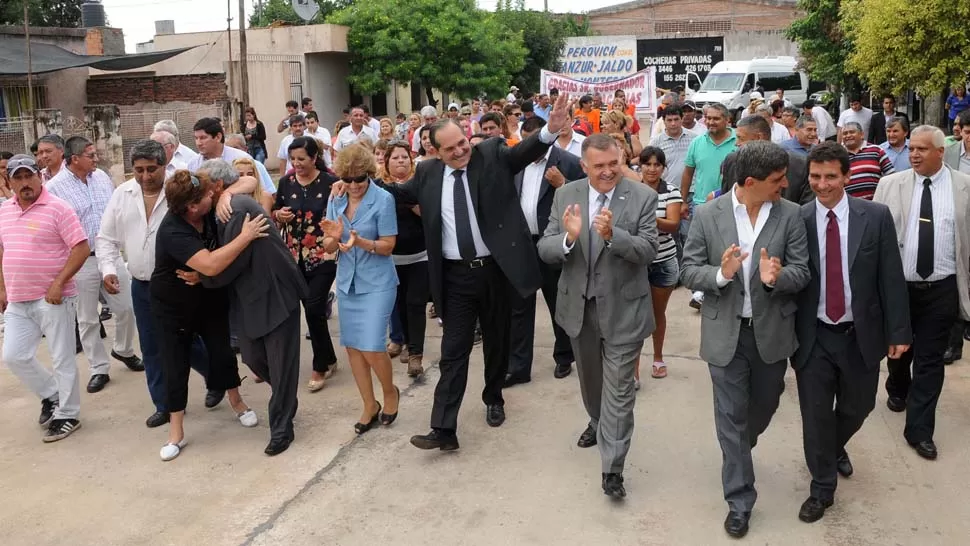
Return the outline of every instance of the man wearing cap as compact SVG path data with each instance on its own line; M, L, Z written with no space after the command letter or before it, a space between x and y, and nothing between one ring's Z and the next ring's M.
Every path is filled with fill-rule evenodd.
M73 278L91 254L87 237L76 214L68 203L52 195L42 183L35 160L30 156L19 154L10 159L7 166L10 187L15 195L0 206L0 311L5 312L5 337L2 349L2 359L16 376L41 399L40 426L48 428L42 440L48 443L65 438L82 425L78 419L80 406L79 380L74 347L75 304L78 292ZM49 372L35 357L42 336L46 337L54 372Z
M510 90L507 96L506 97L506 101L511 102L515 102L517 99L516 94L519 90L518 86L514 86L510 86Z
M690 131L696 134L701 134L707 131L707 128L702 119L698 118L697 114L697 109L692 101L687 101L681 106L682 114L682 125L683 129Z
M460 111L460 107L458 103L449 103L448 109L445 114L448 118L456 120L458 118Z

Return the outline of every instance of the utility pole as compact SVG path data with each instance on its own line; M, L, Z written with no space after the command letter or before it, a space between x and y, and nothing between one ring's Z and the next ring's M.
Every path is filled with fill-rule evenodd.
M229 78L228 93L230 101L234 103L234 76L232 47L231 32L232 29L231 24L231 0L227 0L227 30L228 52L228 63L229 61L228 72ZM230 119L229 124L230 125L229 130L233 132L235 131L235 119Z
M32 121L32 125L34 125L35 113L35 108L33 92L32 78L32 63L30 45L29 18L29 0L23 0L23 13L26 51L27 69L28 103L28 108Z
M245 108L250 106L249 93L248 60L245 9L245 0L239 0L238 4L239 14L240 61L241 100Z

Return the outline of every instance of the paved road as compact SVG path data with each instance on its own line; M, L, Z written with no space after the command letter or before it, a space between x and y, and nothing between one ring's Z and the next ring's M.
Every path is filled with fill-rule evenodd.
M598 452L574 446L585 424L575 373L563 381L552 378L551 329L541 308L534 382L506 391L508 422L498 430L487 427L480 401L482 358L476 349L459 431L462 449L456 453L422 452L409 446L409 435L426 432L437 369L432 369L425 384L409 383L402 364L395 366L404 397L396 424L355 438L352 427L360 412L358 396L343 355L339 372L323 391L312 395L302 390L296 442L286 454L270 460L261 452L268 439L265 410L269 389L246 380L243 394L263 420L257 429L241 429L225 403L211 412L203 409L203 384L193 375L187 426L189 445L177 461L162 464L157 454L167 435L165 429L148 430L142 423L151 412L142 375L114 366L110 385L99 395L82 394L82 429L65 441L45 446L35 421L39 405L3 366L0 372L0 486L5 501L0 512L0 545L203 545L500 545L731 544L721 527L726 508L720 492L720 455L714 435L710 379L697 354L699 316L686 307L687 293L681 289L671 300L668 379L645 379L636 404L636 430L626 472L628 500L618 505L601 494ZM961 361L947 369L947 382L940 406L937 439L941 454L937 462L922 461L901 439L903 416L887 411L881 391L877 408L849 447L856 473L840 484L835 506L817 524L803 524L795 517L810 483L803 460L794 375L790 374L778 413L754 453L760 497L746 542L750 544L821 545L964 545L970 535L970 506L966 497L970 456L970 364ZM440 329L429 323L428 357L436 359ZM309 374L309 343L304 341L304 376ZM649 342L643 360L650 362Z

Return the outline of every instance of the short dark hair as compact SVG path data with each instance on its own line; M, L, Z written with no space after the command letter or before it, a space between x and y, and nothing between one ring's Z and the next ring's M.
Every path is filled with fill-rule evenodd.
M0 151L0 160L8 160L13 157L14 154L10 152L6 151Z
M523 102L521 106L521 110L523 113L530 112L534 112L534 104L532 100L528 100Z
M300 114L295 114L289 118L289 124L291 127L296 124L305 125L305 121L304 116L298 115Z
M586 104L590 104L593 102L593 98L591 95L587 94L588 95L583 95L579 100L579 106L582 106L581 107Z
M300 104L296 101L294 100L290 100L285 103L286 108L299 108Z
M83 136L78 136L69 137L65 143L65 155L67 159L67 164L71 163L73 157L82 155L87 148L88 147L93 145L92 141Z
M461 129L461 125L451 118L446 118L437 121L431 125L429 129L430 131L429 138L432 145L436 148L438 148L439 144L437 140L437 133L443 128L449 125L453 125ZM464 134L464 130L462 130L462 134Z
M519 131L531 133L540 130L546 125L546 121L540 117L536 116L524 121L522 126Z
M606 151L611 149L615 149L619 150L619 145L613 137L607 134L601 133L594 133L586 138L583 142L581 148L581 153L584 157L588 149L591 148L602 151Z
M778 145L769 141L754 141L746 144L737 151L734 173L735 173L735 182L739 185L743 186L746 179L750 177L759 180L764 180L774 173L787 169L789 164L789 157L787 152Z
M37 155L38 151L39 140L35 140L29 147L30 151L33 155Z
M399 120L404 120L408 117L402 112L398 112L395 117Z
M302 106L306 106L312 103L312 99L309 97L303 97L301 102Z
M361 109L364 113L369 115L370 113L369 107L366 104L362 104L357 107L357 108Z
M772 111L772 116L779 116L784 109L785 108L785 104L783 100L776 100L771 102L770 106Z
M771 130L767 120L760 115L751 115L741 119L737 124L737 129L744 128L761 136L763 140L771 140Z
M136 160L147 160L154 161L160 166L165 166L167 163L167 157L163 145L153 140L146 139L137 141L132 147L130 153L132 165Z
M812 99L806 99L802 104L802 108L807 108L811 109L812 108L816 105L814 100Z
M313 119L319 123L319 119L318 115L315 111L311 110L311 111L306 112L304 118L307 119Z
M861 96L857 93L853 93L849 95L849 103L856 102L860 102L861 104L862 100Z
M224 142L225 138L224 130L222 126L221 122L218 118L210 117L206 117L198 120L193 127L193 131L203 131L211 137L216 139L217 135L222 135L219 142Z
M549 95L551 96L555 95L558 96L559 94L560 93L558 88L551 88L549 91Z
M666 156L664 152L661 148L654 146L645 146L639 155L639 164L642 166L649 162L650 158L655 158L660 165L666 167Z
M896 98L893 94L889 93L887 93L882 96L883 100L888 99L894 102L895 103L896 102Z
M957 119L958 119L961 126L965 126L970 125L970 109L961 112L957 115Z
M490 121L496 124L500 129L503 125L504 121L501 116L501 115L496 112L488 112L483 114L479 121L479 126L483 125L485 122Z
M666 118L668 116L674 116L683 117L684 110L678 105L672 105L663 109L662 114L662 118Z
M831 161L838 161L840 165L840 170L843 175L847 175L850 170L850 157L848 152L843 146L831 141L826 141L814 146L807 156L807 161L809 172L813 163L823 163Z
M51 144L63 152L65 146L65 142L62 137L56 134L51 133L43 136L38 139L36 143L47 143Z

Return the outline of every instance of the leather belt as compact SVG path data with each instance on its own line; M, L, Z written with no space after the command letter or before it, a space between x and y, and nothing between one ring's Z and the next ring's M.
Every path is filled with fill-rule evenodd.
M739 317L741 322L741 327L746 327L753 328L753 318L751 317Z
M825 329L836 333L847 334L854 332L854 322L845 322L834 324L827 323L819 319L817 319L818 326Z
M925 281L911 282L907 281L906 285L910 288L918 290L927 290L944 283L949 283L953 281L954 276L952 275L936 281L931 281L933 282Z
M484 267L493 263L494 259L490 256L485 256L483 257L479 257L473 260L453 260L445 259L444 262L449 264L460 265L467 267L471 269L476 269Z

